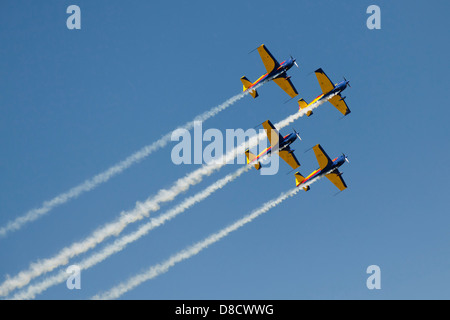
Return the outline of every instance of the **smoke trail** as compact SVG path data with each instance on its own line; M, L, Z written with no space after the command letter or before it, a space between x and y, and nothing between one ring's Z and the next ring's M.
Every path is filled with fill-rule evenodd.
M281 194L278 198L277 198L267 202L258 209L241 219L223 229L218 232L213 234L201 241L177 253L162 263L152 266L146 271L133 277L111 289L105 293L94 296L93 299L115 299L144 282L152 279L168 271L172 267L178 263L190 258L194 256L212 244L227 236L231 232L235 231L282 202L288 198L296 194L300 189L296 188Z
M211 174L235 158L238 153L243 153L246 147L252 147L257 145L261 139L265 139L265 134L259 134L249 138L248 145L244 143L229 152L220 159L207 165L205 165L180 179L168 190L163 189L158 192L156 196L150 197L143 203L137 202L135 209L128 212L122 212L120 218L99 228L89 236L82 240L62 249L59 253L51 258L45 259L31 264L28 270L22 271L17 275L13 277L8 277L0 286L0 296L4 296L16 288L20 288L26 285L33 279L62 265L67 264L70 259L93 248L102 242L107 238L114 235L119 235L128 224L138 221L148 216L150 212L159 210L161 203L171 201L179 194L188 190L190 186L194 185L202 181L203 177ZM306 110L302 110L275 124L278 129L281 129L305 114ZM311 106L312 109L318 106Z
M105 293L96 295L91 299L116 299L127 292L144 282L152 279L166 272L178 263L190 258L196 255L209 246L225 237L230 233L235 231L256 218L295 194L302 189L296 187L295 188L283 193L277 198L269 201L248 215L225 228L201 241L179 252L160 264L155 265L151 267L146 271L135 276L111 289ZM323 177L319 176L304 184L305 187L311 185ZM329 173L334 170L329 170L325 175Z
M241 175L249 170L252 166L248 165L238 169L234 172L229 174L193 196L187 198L181 203L165 213L156 218L152 218L149 222L145 223L132 233L118 239L98 252L76 264L83 270L90 268L101 262L112 255L123 250L129 244L136 241L147 234L155 228L160 226L206 198L216 191L223 188L227 184L233 181ZM64 282L67 278L67 273L63 270L56 275L46 278L37 284L28 286L24 291L16 294L12 299L33 299L36 295L41 293L52 286Z
M61 205L72 199L76 198L82 194L89 191L106 182L112 178L145 158L155 151L167 145L171 140L172 131L164 135L158 140L142 148L122 161L112 166L108 169L97 175L72 188L68 191L59 195L48 201L43 202L41 207L30 210L23 215L9 222L4 226L0 228L0 238L5 236L11 232L18 230L28 223L36 220L56 207ZM216 115L220 112L228 108L249 93L247 90L230 98L221 104L205 112L198 116L193 120L177 128L189 130L193 128L196 121L204 121ZM256 89L265 83L257 84L254 89Z
M235 158L239 153L243 153L245 149L246 143L243 143L239 146L231 150L220 159L203 166L180 179L169 189L162 189L154 196L150 197L143 203L138 202L133 210L126 212L122 212L119 218L112 222L108 223L94 231L91 235L80 241L74 243L68 247L63 248L59 253L52 257L31 264L28 270L22 271L17 275L13 277L8 277L0 286L0 296L4 296L16 288L20 288L28 284L32 279L45 273L53 270L59 266L67 264L70 259L93 248L110 236L118 236L126 226L149 216L150 212L159 210L161 203L171 201L179 194L188 190L192 186L202 181L203 177L211 174ZM260 139L264 138L264 134L260 134L249 139L248 145L252 146L256 145Z
M7 295L11 290L22 287L27 284L34 278L42 274L53 270L59 266L67 264L70 259L93 248L110 236L118 236L128 224L144 219L143 218L148 217L150 212L159 210L161 203L171 201L179 194L189 189L190 186L199 183L205 175L210 175L214 170L218 169L225 164L219 163L212 164L203 166L180 179L168 190L162 189L154 196L149 198L143 203L138 202L133 210L126 212L122 212L119 218L97 229L89 236L84 239L64 248L55 256L31 264L28 270L22 271L14 277L8 277L0 286L0 296Z

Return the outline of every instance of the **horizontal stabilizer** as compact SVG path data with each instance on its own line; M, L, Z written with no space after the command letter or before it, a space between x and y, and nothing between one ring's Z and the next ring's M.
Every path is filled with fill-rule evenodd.
M256 156L253 154L247 149L245 152L245 153L247 160L247 164L251 163L252 162L256 159ZM261 166L261 164L258 160L258 162L254 164L254 166L256 170L260 170Z
M309 104L308 104L303 98L298 100L299 110L300 112L303 109L307 108ZM308 110L306 114L308 117L312 115L314 113L310 110Z
M297 188L305 179L299 172L297 172L295 173L296 183Z
M298 100L299 110L306 108L308 105L308 103L302 98Z
M241 81L243 84L243 91L245 91L253 85L253 83L248 80L244 75L242 78L241 76ZM258 97L258 94L256 90L251 90L250 92L249 90L250 95L254 98Z

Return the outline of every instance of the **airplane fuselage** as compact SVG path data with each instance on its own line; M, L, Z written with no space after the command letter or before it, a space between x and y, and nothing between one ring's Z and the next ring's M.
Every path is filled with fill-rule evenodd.
M272 80L275 76L279 76L283 75L294 65L295 61L294 59L290 58L289 59L282 62L278 68L270 72L265 74L260 77L249 87L246 89L249 89L261 83Z
M273 152L281 151L287 148L297 139L297 135L295 133L291 133L285 136L284 136L282 141L279 141L279 146L278 148L274 148L271 146L262 151L254 160L255 161L256 161L260 158L265 155L269 155ZM292 153L295 150L291 150Z
M349 82L348 80L344 80L336 84L334 89L330 91L330 94L339 94L347 88Z
M337 169L344 164L346 160L344 155L342 155L332 160L332 163L326 167L322 169L318 169L314 171L303 180L297 187L300 187L309 181L310 181L315 178L317 178L324 175L329 173Z
M334 89L325 94L320 95L316 101L319 100L327 100L333 96L340 94L343 91L347 88L349 81L344 80L336 84ZM343 100L345 98L344 96Z
M289 147L297 138L296 134L294 132L283 137L283 141L279 141L279 146L276 150L276 148L269 147L267 153L271 153L273 151L280 151L285 149Z
M318 96L305 107L306 108L307 108L319 102L320 101L327 101L334 96L341 93L343 91L347 88L348 84L349 81L344 80L339 83L336 84L334 89L324 94L325 93L323 93ZM345 97L342 98L345 99Z

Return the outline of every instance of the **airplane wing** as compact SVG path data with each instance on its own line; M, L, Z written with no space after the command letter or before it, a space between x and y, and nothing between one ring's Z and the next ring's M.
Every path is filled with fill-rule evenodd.
M342 191L347 188L347 186L341 175L341 174L337 169L331 173L327 174L326 177L341 191Z
M260 55L264 65L268 73L272 72L274 69L279 67L279 63L277 61L268 50L263 43L262 45L258 47L258 51Z
M288 77L278 77L272 80L279 86L292 98L293 98L299 94Z
M340 95L337 95L328 100L328 101L340 111L344 116L350 113L351 112L348 107L346 103L342 98Z
M266 130L266 133L270 143L272 147L276 146L277 144L279 148L279 142L283 140L283 138L276 128L273 125L270 121L269 119L262 124L264 129Z
M294 169L298 168L300 165L299 161L298 161L293 152L291 152L287 150L283 150L278 153L280 157L281 158L289 165Z
M320 169L324 169L325 168L329 165L331 165L332 161L331 160L326 153L318 143L317 145L313 147L314 152L320 167Z
M320 68L315 71L315 73L323 93L325 94L329 92L334 89L335 86L321 68Z

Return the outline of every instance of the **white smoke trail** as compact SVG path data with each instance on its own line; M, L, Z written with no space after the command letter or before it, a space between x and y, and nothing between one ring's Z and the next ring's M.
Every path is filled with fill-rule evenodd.
M143 203L138 202L133 210L126 212L122 212L120 217L114 221L104 225L96 230L89 236L82 240L62 249L59 253L52 257L31 264L27 270L19 272L16 276L7 278L0 286L0 296L4 296L16 288L20 288L26 285L33 279L45 273L53 270L59 266L67 264L70 259L93 248L111 236L118 236L128 224L147 218L150 212L159 210L161 203L172 201L177 195L188 190L191 186L201 182L204 177L211 174L232 160L239 154L244 153L246 143L243 143L239 146L231 150L220 159L203 166L180 179L169 189L162 189L154 196L150 197ZM250 138L248 145L253 146L257 145L260 139L264 138L263 133Z
M193 196L187 198L181 203L165 213L140 226L137 230L116 240L111 244L96 253L76 264L83 270L90 268L101 262L112 255L123 250L129 244L136 241L147 234L153 229L162 225L196 204L207 198L216 191L223 188L227 184L233 181L252 167L248 165L238 169L234 172L229 174ZM37 295L41 293L50 287L63 282L67 279L67 273L63 270L57 274L47 278L36 284L28 286L25 290L14 295L13 299L33 299Z
M41 207L30 210L23 215L9 222L4 226L0 228L0 238L5 236L11 232L19 230L26 224L36 220L46 214L53 209L67 202L72 199L76 198L82 194L91 190L104 183L145 158L155 151L167 145L171 140L172 131L161 137L160 139L142 148L122 161L112 166L108 169L76 186L72 188L68 191L60 194L48 201L43 202ZM196 121L204 121L216 115L220 112L228 108L249 93L247 90L230 98L221 104L198 116L193 120L177 128L189 130L193 128ZM257 84L254 89L256 89L265 83Z
M194 256L209 246L225 237L230 233L242 227L256 218L282 202L286 199L296 194L300 189L296 188L282 194L277 198L267 202L258 209L241 219L223 229L218 232L213 234L201 241L177 253L162 263L152 266L147 270L114 287L105 293L94 296L93 299L116 299L127 292L144 282L152 279L166 272L178 263L190 258Z
M62 249L59 253L52 257L32 263L27 270L19 272L16 276L7 278L0 286L0 296L4 296L16 288L20 288L29 283L32 279L45 273L53 270L59 266L67 264L70 259L89 250L94 248L107 238L114 235L118 236L128 224L144 219L149 216L150 212L159 210L161 203L171 201L179 194L189 189L189 187L200 182L205 175L209 175L226 164L217 162L202 167L181 178L168 190L162 189L154 196L149 198L143 203L138 202L133 210L126 212L122 212L119 218L97 229L89 236L82 240Z
M93 232L94 233L82 240L62 249L59 253L52 257L31 264L27 270L19 272L16 276L7 278L0 286L0 296L6 296L13 290L20 288L28 284L31 280L60 266L68 263L70 259L89 250L94 248L108 237L115 235L119 235L128 224L138 221L148 216L150 212L159 210L161 203L171 201L179 194L188 190L190 186L194 185L202 181L203 177L211 174L235 158L238 154L243 153L246 147L250 148L257 145L261 139L265 139L265 134L260 134L250 138L247 145L244 143L229 152L220 159L207 165L205 165L180 179L168 190L163 189L158 192L156 196L150 197L143 203L137 203L134 210L127 212L122 212L120 217L113 222L107 224ZM306 110L302 110L275 124L278 129L282 129L305 114ZM311 110L319 105L311 106Z
M302 189L296 187L282 194L277 198L267 202L253 212L218 232L211 235L202 241L179 252L160 264L154 265L147 270L114 287L105 293L96 295L91 299L101 299L103 300L116 299L144 282L152 279L164 273L168 272L170 268L174 266L178 263L190 258L196 255L209 246L225 237L230 233L242 227L246 224L252 221L262 214L268 211L296 193ZM319 180L323 176L320 176L304 184L305 187L310 185Z

